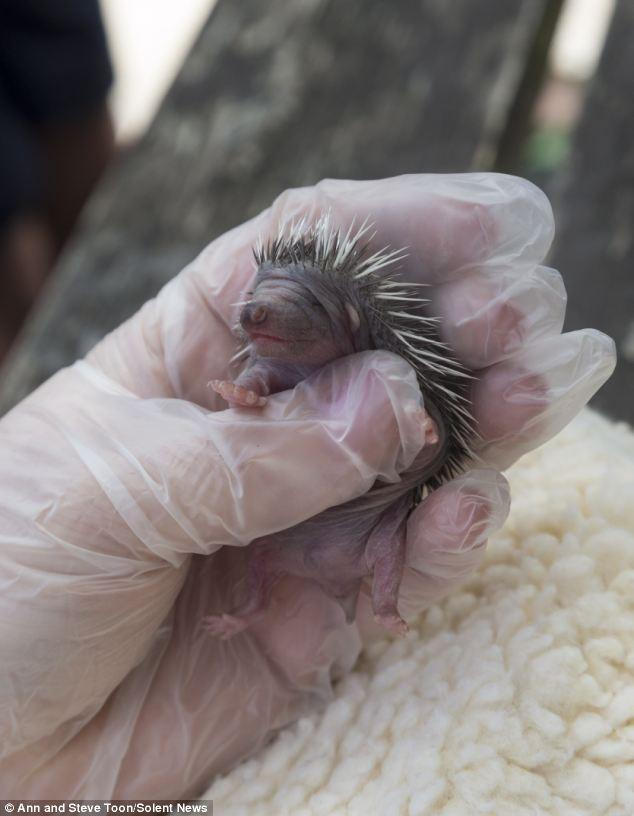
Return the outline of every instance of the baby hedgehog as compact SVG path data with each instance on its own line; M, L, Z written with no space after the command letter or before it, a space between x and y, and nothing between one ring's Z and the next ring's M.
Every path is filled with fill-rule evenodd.
M469 410L469 386L472 378L437 335L437 318L427 316L420 286L399 279L394 265L405 256L400 250L369 251L369 224L345 234L333 228L328 214L311 227L304 220L254 250L257 269L254 285L240 313L243 346L235 357L248 356L246 366L235 382L214 380L210 385L232 405L253 408L264 405L268 395L289 389L327 363L340 357L369 349L385 349L400 355L415 368L427 415L426 444L397 484L377 481L368 493L286 530L254 540L249 547L244 600L228 614L205 617L204 627L215 636L227 638L244 629L258 612L267 607L274 584L284 574L310 578L342 606L347 621L352 623L363 578L372 574L372 606L376 621L395 634L404 634L408 629L396 606L404 561L407 517L424 493L460 471L470 456L475 424Z

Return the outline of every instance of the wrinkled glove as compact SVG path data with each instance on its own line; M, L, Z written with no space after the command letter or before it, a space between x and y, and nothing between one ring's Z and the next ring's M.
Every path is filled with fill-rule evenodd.
M368 352L339 360L293 390L273 396L261 412L228 409L206 383L225 378L236 345L231 330L242 295L253 275L252 248L259 236L273 235L285 221L330 210L341 227L368 217L376 224L376 246L409 247L402 273L411 280L430 283L433 307L442 317L442 333L465 364L478 370L472 408L479 425L481 466L436 490L411 514L400 608L411 617L448 592L479 563L487 537L504 522L509 490L498 471L563 428L607 378L615 366L613 341L592 329L561 335L566 296L559 274L541 264L553 236L552 212L542 192L518 178L491 174L409 176L374 182L325 181L313 188L287 191L263 214L219 238L138 313L100 343L84 360L55 375L0 422L0 651L0 788L6 796L38 798L181 797L196 795L210 778L259 748L278 729L329 695L331 680L352 667L364 640L375 635L363 594L355 625L346 626L341 609L312 584L289 576L277 584L271 606L248 631L226 642L207 637L199 625L204 615L228 608L230 591L244 567L244 547L253 539L288 527L366 492L378 477L394 480L423 446L421 401L411 368L387 352Z

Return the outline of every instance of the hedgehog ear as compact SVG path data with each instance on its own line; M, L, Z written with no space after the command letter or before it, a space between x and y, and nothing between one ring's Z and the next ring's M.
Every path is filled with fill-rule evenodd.
M361 323L359 313L349 302L345 302L345 307L349 320L350 329L353 334L357 332L359 328Z

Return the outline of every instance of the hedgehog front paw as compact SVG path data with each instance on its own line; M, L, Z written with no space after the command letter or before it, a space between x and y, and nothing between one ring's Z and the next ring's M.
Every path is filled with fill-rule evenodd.
M209 385L215 392L219 394L233 407L263 407L266 403L266 398L254 391L246 388L230 381L215 380L211 380Z
M221 615L214 615L206 616L202 621L202 628L210 635L226 641L231 638L248 627L248 621L243 618L233 616L225 613Z

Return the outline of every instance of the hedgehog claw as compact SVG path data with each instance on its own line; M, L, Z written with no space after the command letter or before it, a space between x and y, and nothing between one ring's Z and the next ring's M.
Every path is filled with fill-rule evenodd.
M248 621L242 618L236 617L225 613L221 615L214 615L206 616L202 621L202 628L210 635L226 641L248 627Z
M406 635L409 630L408 624L396 613L387 613L383 614L375 614L374 618L377 623L392 634L402 637Z

